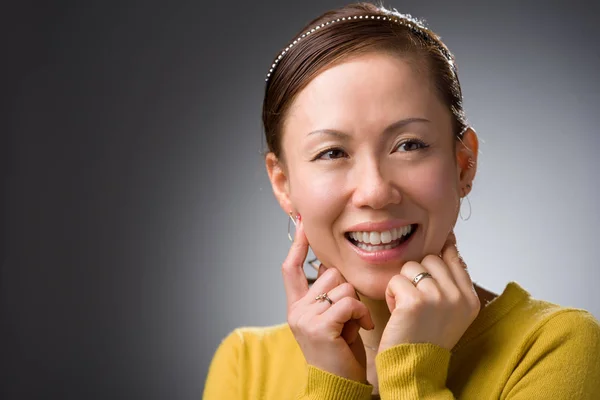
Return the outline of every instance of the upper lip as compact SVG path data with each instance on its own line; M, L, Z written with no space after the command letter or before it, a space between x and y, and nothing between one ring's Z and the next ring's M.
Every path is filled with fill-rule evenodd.
M364 222L354 225L348 228L346 232L370 232L374 231L377 232L381 232L389 230L396 228L400 228L409 225L414 224L406 220L395 219L393 220L389 220L377 222L372 221Z

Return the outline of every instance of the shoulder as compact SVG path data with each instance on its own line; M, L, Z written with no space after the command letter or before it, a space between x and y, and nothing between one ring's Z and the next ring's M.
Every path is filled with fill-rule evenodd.
M501 330L512 330L513 336L517 333L520 338L533 340L541 335L552 334L573 337L577 336L586 337L594 341L600 333L600 323L591 313L583 309L563 306L533 297L516 283L511 282L507 287L500 300L493 313L492 320L497 320Z
M535 298L515 283L511 283L507 293L513 300L514 307L507 314L505 320L514 326L519 326L522 332L532 340L541 335L553 335L565 338L586 338L592 341L600 339L600 322L588 311L580 308L566 307L547 301Z
M217 348L212 361L212 365L225 365L232 370L241 367L246 364L255 365L267 365L278 364L284 359L289 361L299 356L301 360L302 354L287 323L265 327L240 327L233 330L223 338Z
M259 358L264 361L266 356L273 358L280 354L287 354L292 356L297 353L301 355L300 350L288 324L286 323L276 325L261 327L239 327L230 332L221 342L216 352L235 353L240 358L248 359Z
M505 333L509 334L508 330L512 331L512 335L515 339L517 352L513 353L517 366L515 372L525 374L537 369L546 373L553 369L560 370L567 366L573 370L592 372L600 375L600 358L596 355L600 354L600 322L589 312L583 309L562 306L549 302L529 297L513 309L506 318Z
M205 384L204 399L227 399L240 398L242 393L247 394L249 398L260 398L265 391L277 389L279 383L298 383L292 380L304 374L302 354L287 324L282 324L266 327L242 327L234 329L222 339L211 361Z
M589 312L582 309L566 307L547 301L534 298L516 283L510 283L502 295L484 308L478 322L471 330L468 340L476 345L482 341L497 344L490 349L490 355L494 354L505 362L515 366L519 365L525 369L543 360L547 362L572 362L578 358L579 365L591 365L600 369L600 362L587 357L591 353L600 353L600 322ZM487 339L478 339L479 334Z
M533 395L533 387L538 391L536 396L544 392L552 393L553 398L597 399L600 394L600 382L597 378L600 374L600 324L596 318L586 310L561 307L548 304L537 304L537 311L531 318L535 323L526 331L517 353L513 353L515 365L505 389L511 393L529 393Z
M259 346L279 344L289 344L295 340L288 325L288 323L262 327L253 327L249 326L236 328L227 335L223 341L226 342L236 343L243 346Z
M306 375L305 361L302 353L288 325L282 324L266 327L242 327L234 329L222 340L216 351L211 363L206 385L208 393L220 393L211 398L235 398L220 394L231 390L232 381L238 382L239 388L235 389L242 393L252 394L248 398L259 398L255 393L265 393L282 387L295 388L301 383Z
M579 346L586 349L585 351L595 350L596 352L600 351L600 322L589 312L582 309L561 307L550 304L545 306L538 305L534 314L533 325L528 336L528 344L532 345L537 342L542 343L569 344L573 346Z

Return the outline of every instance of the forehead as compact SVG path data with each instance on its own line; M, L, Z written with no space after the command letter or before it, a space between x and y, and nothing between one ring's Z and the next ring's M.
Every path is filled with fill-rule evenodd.
M447 124L449 130L451 122L449 111L440 101L434 90L425 66L415 61L384 53L369 53L353 57L325 70L315 77L296 97L290 107L284 126L285 136L300 130L306 133L311 130L329 128L351 131L377 131L400 119L415 117L426 118L435 123Z

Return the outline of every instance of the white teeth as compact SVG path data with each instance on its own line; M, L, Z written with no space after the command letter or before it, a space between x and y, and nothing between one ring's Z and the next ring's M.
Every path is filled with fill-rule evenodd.
M385 231L380 234L381 239L381 242L385 244L389 243L393 240L392 239L393 232L389 231Z
M384 247L388 244L411 233L412 229L412 225L408 225L400 228L394 228L390 230L378 232L376 231L349 232L349 236L360 244L369 245L383 245L377 247Z
M368 251L385 250L394 248L400 245L400 243L395 243L383 245L375 246L370 245L362 243L363 242L357 242L356 246L364 250Z
M371 232L370 235L370 243L376 245L380 244L381 242L381 237L379 232Z

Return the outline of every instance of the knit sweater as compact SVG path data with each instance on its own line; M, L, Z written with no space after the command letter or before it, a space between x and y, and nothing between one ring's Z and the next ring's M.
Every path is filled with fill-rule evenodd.
M400 344L379 353L375 360L381 399L405 400L426 399L436 400L460 398L481 400L490 399L524 400L539 399L567 400L580 399L600 399L600 323L586 310L561 307L551 303L535 299L514 281L507 285L502 294L483 308L457 344L451 351L429 343ZM210 366L204 390L204 400L288 400L370 400L373 386L342 378L307 364L287 324L268 327L236 329L223 340L217 350Z

